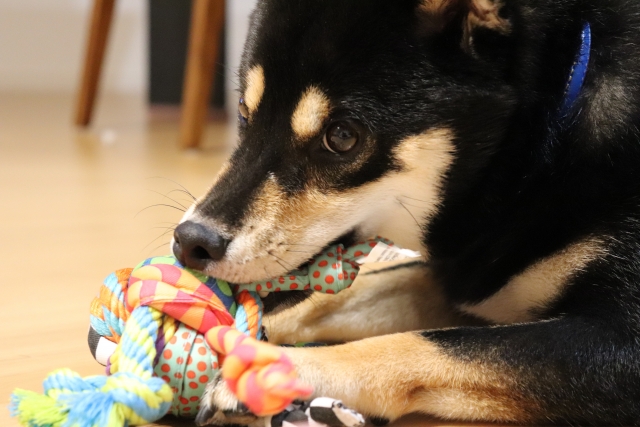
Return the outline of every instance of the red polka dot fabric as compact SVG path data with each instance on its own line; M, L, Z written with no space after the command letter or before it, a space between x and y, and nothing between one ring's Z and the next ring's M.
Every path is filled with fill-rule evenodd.
M131 277L126 283L126 292L115 294L110 290L103 296L107 299L105 307L119 307L126 313L142 305L151 307L178 321L179 325L173 334L167 334L155 344L164 344L156 356L154 373L168 383L174 394L169 413L180 416L195 416L199 409L198 404L207 384L219 368L217 353L224 349L227 356L223 376L227 382L238 386L232 388L254 413L261 415L276 413L285 408L295 399L308 397L312 390L296 379L294 366L277 347L259 341L262 306L257 291L275 292L307 289L334 294L352 285L360 269L359 259L367 256L378 243L393 245L389 240L375 238L347 248L336 244L312 259L304 269L270 280L237 286L232 307L227 307L212 289L188 271L179 268L175 259L169 258L158 264L143 264L139 269L127 270ZM247 364L248 356L255 353L256 358ZM117 372L117 365L111 364L111 373ZM238 340L244 331L251 336ZM234 369L234 362L236 368L242 363L245 369ZM99 301L92 308L98 307Z
M351 286L355 280L360 269L360 265L357 261L367 256L378 243L384 243L393 247L393 242L380 237L360 242L346 249L342 244L335 245L328 248L322 253L310 260L307 266L300 270L297 270L279 278L242 285L236 285L235 291L263 291L276 292L294 290L312 290L329 294L335 294Z
M213 377L215 373L219 368L217 353L211 351L205 341L204 336L185 324L180 324L175 334L167 343L159 358L155 368L155 374L165 380L171 387L174 392L174 400L168 413L178 416L195 416L199 409L199 399L203 395L206 385Z

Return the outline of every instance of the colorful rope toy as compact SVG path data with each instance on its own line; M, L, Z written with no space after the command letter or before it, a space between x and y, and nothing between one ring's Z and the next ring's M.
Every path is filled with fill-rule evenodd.
M392 246L391 242L378 238L345 249L342 245L335 245L311 261L305 268L276 279L245 285L232 285L184 268L172 257L150 258L133 269L121 270L109 276L91 306L91 322L90 341L94 342L94 357L106 364L108 376L82 377L67 369L54 372L44 381L44 395L17 389L12 396L11 409L22 425L32 427L117 427L152 423L169 413L181 416L195 416L204 387L220 368L222 377L237 396L254 414L261 416L277 414L288 408L293 401L308 398L314 390L298 380L293 365L280 348L261 341L262 305L258 292L305 289L336 293L352 285L360 268L359 260L369 254L377 245Z

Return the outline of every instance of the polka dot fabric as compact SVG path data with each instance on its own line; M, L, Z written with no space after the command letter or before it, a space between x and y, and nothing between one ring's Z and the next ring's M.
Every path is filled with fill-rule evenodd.
M331 294L335 294L351 286L355 280L361 265L356 261L367 256L378 243L384 243L393 247L392 241L378 237L377 238L357 243L356 245L346 248L341 244L335 245L328 248L309 262L303 269L296 270L287 275L271 280L256 282L249 284L235 286L236 291L259 291L275 292L295 290L311 290Z
M196 415L199 409L199 401L204 392L206 385L215 374L219 368L217 353L211 351L208 347L202 334L181 323L174 336L169 340L161 353L155 367L155 374L167 382L174 393L174 398L169 410L170 414L187 417Z
M100 296L91 303L91 325L102 337L116 343L121 343L122 334L133 310L141 306L149 306L166 314L160 321L158 338L155 344L157 354L153 366L153 373L168 384L174 394L168 413L180 416L195 416L199 408L199 401L204 392L206 384L214 377L219 369L218 355L207 343L205 334L215 326L225 325L234 327L238 333L246 334L248 339L260 340L262 336L262 303L257 293L246 291L233 293L228 283L210 278L182 267L174 257L154 257L139 264L136 268L121 270L109 276L100 291ZM120 366L117 350L107 361L107 375L118 374Z
M124 270L106 281L99 298L92 305L91 327L105 338L119 343L118 331L133 311L147 306L157 318L159 328L155 347L153 373L167 383L174 394L168 412L180 416L195 416L199 409L198 404L206 385L220 368L218 354L223 358L222 375L239 399L257 415L270 415L280 412L296 399L308 397L313 390L298 381L293 365L279 348L261 341L262 304L257 292L264 291L273 292L310 289L334 295L352 285L360 269L359 259L367 256L379 242L394 245L388 240L377 238L346 248L342 245L334 245L313 259L302 269L278 278L246 285L232 285L184 268L174 257L156 257L145 261L132 270ZM109 359L108 373L116 374L123 361L117 350ZM147 350L155 345L143 347Z

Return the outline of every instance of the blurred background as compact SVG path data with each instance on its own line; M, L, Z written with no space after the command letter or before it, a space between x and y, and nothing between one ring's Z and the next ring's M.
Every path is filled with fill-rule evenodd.
M149 256L168 253L173 229L194 199L204 194L235 143L237 68L254 0L0 0L0 279L0 321L6 326L0 334L0 402L8 403L9 393L17 387L39 391L46 374L65 365L85 375L102 373L87 349L88 306L103 278L116 269L133 266ZM4 403L0 404L0 426L17 426Z
M0 93L53 93L74 95L79 88L84 57L91 24L91 11L95 4L94 0L0 0ZM100 86L101 96L125 95L138 97L152 106L178 105L181 99L188 44L192 2L183 0L118 0L115 4ZM238 65L248 25L247 18L256 0L221 1L225 4L224 29L220 35L220 54L215 67L213 105L222 109L226 98L235 104L234 73ZM228 69L230 81L226 82Z

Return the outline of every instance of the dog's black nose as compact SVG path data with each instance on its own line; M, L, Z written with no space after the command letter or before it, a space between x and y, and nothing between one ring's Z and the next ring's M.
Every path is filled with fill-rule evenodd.
M209 263L215 261L219 261L224 257L229 241L224 238L214 231L199 223L187 221L178 226L175 230L173 250L176 257L183 266L197 270L204 270Z

